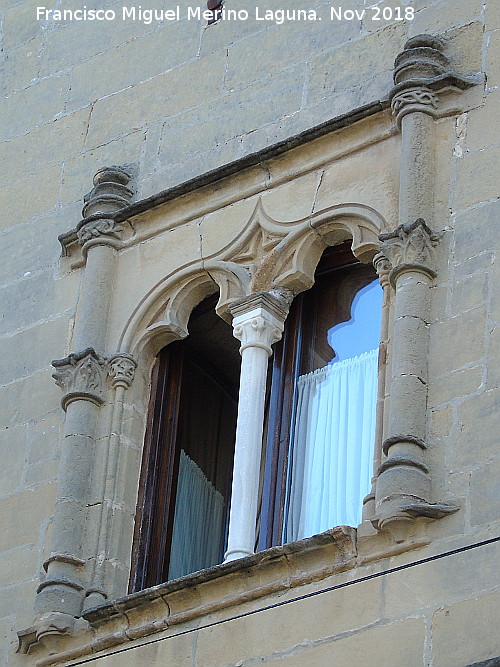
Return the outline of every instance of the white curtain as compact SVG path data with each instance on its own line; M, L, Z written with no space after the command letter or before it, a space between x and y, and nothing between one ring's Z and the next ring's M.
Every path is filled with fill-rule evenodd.
M337 362L299 378L297 388L297 404L292 433L291 483L287 505L288 511L285 520L285 541L290 542L319 533L338 525L356 526L361 522L362 500L370 489L373 462L377 389L377 368L378 350L373 350L355 357Z
M221 559L221 545L224 526L224 498L215 488L195 462L181 449L180 459L169 568L169 580L218 564Z

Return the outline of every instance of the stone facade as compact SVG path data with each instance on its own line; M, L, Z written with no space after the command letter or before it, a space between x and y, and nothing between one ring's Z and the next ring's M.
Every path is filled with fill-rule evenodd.
M113 22L58 22L49 17L37 21L34 2L5 0L1 10L4 69L2 115L2 263L0 486L0 659L2 665L139 664L209 667L282 662L293 667L316 664L466 666L500 658L500 645L494 621L499 611L498 545L500 514L498 433L500 322L497 216L500 156L497 100L500 83L500 11L495 0L413 0L400 3L407 20L373 19L388 3L351 3L364 17L331 21L332 3L310 2L322 21L257 22L252 2L237 3L251 18L214 23L186 18L189 2L179 1L180 20L148 23L121 19L121 4L103 3L120 17ZM375 261L384 290L374 487L365 502L363 523L224 564L178 581L127 596L151 361L162 346L185 336L190 311L205 295L219 291L218 314L239 326L255 301L276 319L267 344L277 337L291 297L310 287L321 251L348 239L361 262ZM305 8L295 0L286 3L291 11ZM260 8L280 9L275 0Z

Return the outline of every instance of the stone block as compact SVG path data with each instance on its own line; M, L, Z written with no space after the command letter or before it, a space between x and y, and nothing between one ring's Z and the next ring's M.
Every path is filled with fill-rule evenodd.
M61 393L51 377L50 371L42 371L26 379L23 379L0 388L0 399L4 416L4 425L10 429L13 425L23 423L36 418L54 410L60 406Z
M159 158L160 165L170 166L199 152L205 152L217 145L223 145L233 138L253 132L278 118L294 114L301 107L305 77L305 69L301 67L293 67L283 72L279 73L264 82L257 82L241 90L232 91L220 100L220 108L218 114L214 115L210 104L167 120L163 128Z
M246 227L254 211L258 201L257 197L247 199L237 202L220 210L209 214L203 217L200 227L201 231L201 241L202 255L204 259L208 258L221 250L231 242L231 240L238 237Z
M186 109L219 97L225 66L225 61L220 52L188 63L182 67L165 73L152 79L100 100L95 104L91 117L87 145L91 146L103 143L107 140L143 127L156 120L177 114ZM115 113L119 107L120 115Z
M17 493L5 498L0 501L0 552L20 546L39 543L40 524L44 518L51 516L54 510L55 484L46 484L37 488L33 488ZM18 517L24 517L21 522Z
M489 282L487 272L478 272L468 276L463 280L457 280L452 284L451 308L451 316L456 315L479 306L484 305L488 297L488 292Z
M241 40L266 30L268 26L263 22L253 20L249 19L244 21L222 21L215 24L205 25L202 32L200 54L203 56L222 49L227 51L228 45L232 45ZM238 3L238 9L245 9L243 3ZM254 12L255 5L254 7L246 10Z
M318 102L321 98L345 91L374 79L377 74L392 71L395 55L401 50L406 38L406 26L399 24L395 24L386 27L365 37L341 46L312 59L310 65L310 77L308 89L308 103ZM372 89L370 98L365 94L365 104L386 97L390 88L380 90L378 96Z
M500 30L496 30L490 34L487 44L486 63L486 68L487 84L489 88L499 87L500 83Z
M177 163L172 163L148 177L141 184L141 196L147 197L165 189L171 188L217 168L237 160L241 155L241 142L238 137L215 146L204 152L200 152L188 157Z
M102 146L84 152L65 162L62 177L60 196L60 203L65 204L78 202L80 210L83 203L83 198L92 186L92 179L97 170L106 165L113 164L124 165L138 162L140 157L144 141L144 133L135 131L120 139L109 142ZM73 224L78 221L75 217ZM67 225L68 230L71 225Z
M396 222L395 213L398 209L399 181L398 139L391 139L384 142L383 152L379 144L372 145L356 153L341 158L325 169L317 195L314 210L319 211L330 206L353 202L370 206L379 212L389 223Z
M29 87L14 93L3 100L0 110L0 140L7 140L18 135L25 133L31 129L53 120L57 115L63 112L69 87L69 74L60 74L40 81Z
M31 421L28 425L28 434L27 463L30 465L47 460L52 459L57 455L58 447L64 418L64 414L59 408L52 413L45 415L38 419Z
M0 554L0 589L5 586L25 580L33 580L38 574L39 556L38 545L30 545L5 552Z
M39 54L42 42L39 38L35 38L20 46L15 49L4 52L0 64L2 71L2 79L0 83L0 94L5 95L25 87L38 76L39 64Z
M342 589L311 598L295 602L270 610L265 610L243 618L224 623L199 631L199 635L196 654L196 665L227 665L248 660L257 660L273 654L288 652L300 645L310 645L325 638L329 638L361 628L378 620L380 616L381 581L376 580L362 583L359 595L354 602L351 589ZM238 636L238 642L230 641L233 636ZM362 637L364 633L356 633L355 637ZM338 644L328 644L332 648ZM354 658L352 664L358 664ZM308 664L325 664L312 662ZM343 664L341 660L337 664Z
M476 364L481 361L485 352L484 347L484 336L486 324L486 314L484 308L478 308L459 315L433 324L430 330L429 365L429 376L437 378L469 365Z
M500 28L500 5L494 0L486 0L485 5L485 27L487 31L494 30Z
M305 667L333 665L354 665L358 667L373 667L378 664L387 667L423 667L425 663L425 622L423 618L415 618L370 628L343 638L310 646L299 646L295 651L286 653L282 655L270 656L265 662L273 663L281 658L286 667Z
M483 465L472 470L470 482L471 516L471 524L476 525L485 524L496 521L500 515L500 457L497 460L488 462L487 465ZM499 581L496 585L500 585Z
M0 371L0 385L5 385L16 380L30 375L40 370L53 370L50 364L51 360L60 357L65 345L68 327L67 318L59 318L22 331L11 337L0 338L0 355L3 361Z
M74 306L75 294L65 292L64 287L68 284L62 280L54 281L52 272L46 271L17 282L15 291L9 286L0 288L0 298L3 302L7 315L0 324L0 334L13 333L49 318L56 319L57 315L66 313ZM65 340L59 342L64 344Z
M452 373L451 375L431 381L429 385L428 400L429 406L433 407L446 404L458 398L462 398L478 391L481 387L483 383L483 375L484 371L483 366L476 366L476 367Z
M26 426L22 425L18 425L10 428L3 428L0 432L0 461L2 461L2 465L0 469L0 497L8 496L21 486L26 456Z
M448 436L453 425L453 411L451 407L445 407L447 408L431 410L429 422L429 435L431 439L439 439Z
M5 618L11 616L13 611L13 600L16 600L16 623L20 623L15 629L29 626L33 619L33 602L38 581L30 581L28 582L23 582L4 588L0 590L0 618Z
M485 460L496 453L498 449L498 434L500 430L500 412L498 408L500 397L500 389L493 389L471 398L460 405L458 409L458 418L461 429L453 454L455 467L472 466L476 467L481 460Z
M3 48L7 51L15 48L32 40L40 35L42 31L42 26L36 19L36 8L37 4L36 0L26 0L6 9L3 18Z
M489 92L486 96L484 105L476 109L471 110L468 114L466 133L466 146L467 150L472 151L480 150L500 143L500 119L496 111L500 102L500 90L494 90Z
M495 620L500 614L500 592L496 591L473 599L446 606L434 613L432 627L432 652L434 664L440 667L456 667L460 664L464 666L498 657L499 653L498 630Z
M454 211L458 211L481 202L486 202L497 197L498 191L498 184L496 175L500 169L500 146L488 148L480 152L467 154L457 162L457 177L452 205Z
M385 578L385 596L383 613L386 618L394 618L410 615L418 611L423 614L426 609L431 609L475 596L500 584L500 574L496 565L499 549L498 543L476 549L448 556L442 559L412 567L400 572L392 573Z
M79 108L127 87L152 78L180 65L185 62L196 58L199 44L199 28L195 21L184 21L173 23L84 61L73 68L71 90L68 100L69 108ZM157 57L160 52L163 57ZM175 48L170 47L175 43Z
M68 221L78 221L81 213L81 204L55 209L31 221L5 229L0 234L0 242L4 248L8 248L8 252L4 253L0 267L0 284L9 283L51 267L57 267L61 254L61 247L57 239L59 234L68 231ZM76 288L75 275L65 277L68 290ZM34 228L38 229L37 234L33 233Z
M1 182L5 184L24 179L29 174L36 173L70 158L79 153L84 144L90 113L90 107L45 124L29 132L28 134L20 136L0 145L0 159L9 166ZM50 145L50 152L46 147ZM39 185L43 189L43 182Z
M483 72L483 48L484 26L483 21L481 20L460 27L449 30L442 35L448 44L446 51L448 57L451 65L455 71L463 75L469 75ZM483 87L480 85L478 90L482 92ZM474 97L471 99L478 99Z
M447 0L444 2L439 2L426 7L415 13L415 19L408 24L410 35L429 34L441 34L452 28L468 24L482 19L483 4L482 0L471 0L465 3L460 0Z
M486 386L489 389L499 388L500 384L500 326L496 326L493 330L490 335L488 351L487 376Z
M271 25L265 30L229 46L228 53L228 66L224 85L229 90L247 85L253 81L264 78L298 63L304 63L315 55L350 42L360 35L360 23L353 21L330 22L329 11L324 8L322 14L322 21L311 22L289 21L279 25ZM300 41L301 49L296 47ZM258 10L263 11L260 5Z
M140 21L121 20L122 2L113 2L113 9L121 16L114 21L78 22L64 23L53 25L51 30L46 34L44 48L40 58L40 75L46 76L86 60L96 55L115 48L128 42L133 39L152 32L157 28L156 24L147 25ZM101 2L99 8L111 4L107 2ZM60 56L64 52L64 59ZM71 49L67 48L71 43Z
M54 208L57 202L60 180L60 167L53 167L38 174L34 174L5 187L0 190L0 205L2 209L2 214L0 222L0 230L25 222Z
M263 194L262 199L262 203L265 211L272 218L280 222L290 222L299 220L312 214L316 196L322 175L315 172L296 179L291 183L286 183L280 186L274 188Z
M166 637L162 641L142 647L137 648L132 651L121 652L100 658L99 662L105 667L135 667L139 664L143 664L149 667L162 667L167 664L175 665L179 667L189 667L194 664L193 659L194 649L196 642L196 633L195 632L175 637Z
M455 242L454 251L455 261L462 262L481 253L489 253L498 247L498 240L495 225L500 215L500 201L498 200L480 205L472 210L463 212L456 216L455 223ZM456 273L458 278L462 267L458 267ZM485 155L483 152L478 155Z

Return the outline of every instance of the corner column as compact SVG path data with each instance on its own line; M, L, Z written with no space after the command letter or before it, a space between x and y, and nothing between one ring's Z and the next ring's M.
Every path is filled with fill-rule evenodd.
M232 305L229 310L233 316L233 324L234 336L240 341L241 367L238 414L237 421L229 529L227 550L225 554L225 562L253 554L255 546L263 430L264 410L267 377L268 359L272 352L271 345L281 338L289 304L283 297L264 292L255 294Z
M431 285L436 276L434 252L440 237L430 229L434 223L435 144L434 121L440 114L440 94L459 91L470 86L470 82L453 71L444 51L444 44L440 39L427 35L419 35L409 40L395 60L394 81L395 85L391 93L392 110L402 134L401 143L399 214L401 223L394 232L380 236L382 254L390 263L389 283L395 291L394 314L394 339L392 350L390 399L389 404L388 437L384 440L376 479L375 502L376 513L371 522L378 528L388 531L396 543L404 541L412 530L412 523L417 517L439 518L457 510L453 505L431 502L431 469L426 455L428 358Z
M131 175L122 167L104 167L94 176L94 188L85 198L82 220L75 229L86 262L76 316L73 344L76 351L63 359L52 362L55 369L53 377L63 391L62 406L66 414L50 556L43 565L48 575L38 588L35 609L38 620L37 640L48 645L72 630L73 618L80 615L89 583L88 562L94 555L86 542L86 528L91 480L95 455L96 428L99 409L105 402L109 388L108 376L112 376L116 363L104 356L117 248L121 247L120 234L123 228L114 222L114 213L130 202L133 193L127 186Z

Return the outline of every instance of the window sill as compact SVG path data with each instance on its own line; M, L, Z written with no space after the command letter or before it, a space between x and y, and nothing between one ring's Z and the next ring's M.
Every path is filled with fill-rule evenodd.
M37 660L38 667L58 664L120 647L179 625L203 618L220 611L276 594L283 594L297 587L321 580L331 575L353 569L356 564L356 530L348 527L339 527L294 543L269 549L250 556L206 569L126 596L86 611L83 615L86 629L78 634L65 637L55 653ZM29 651L30 645L29 630L19 635L21 642Z

